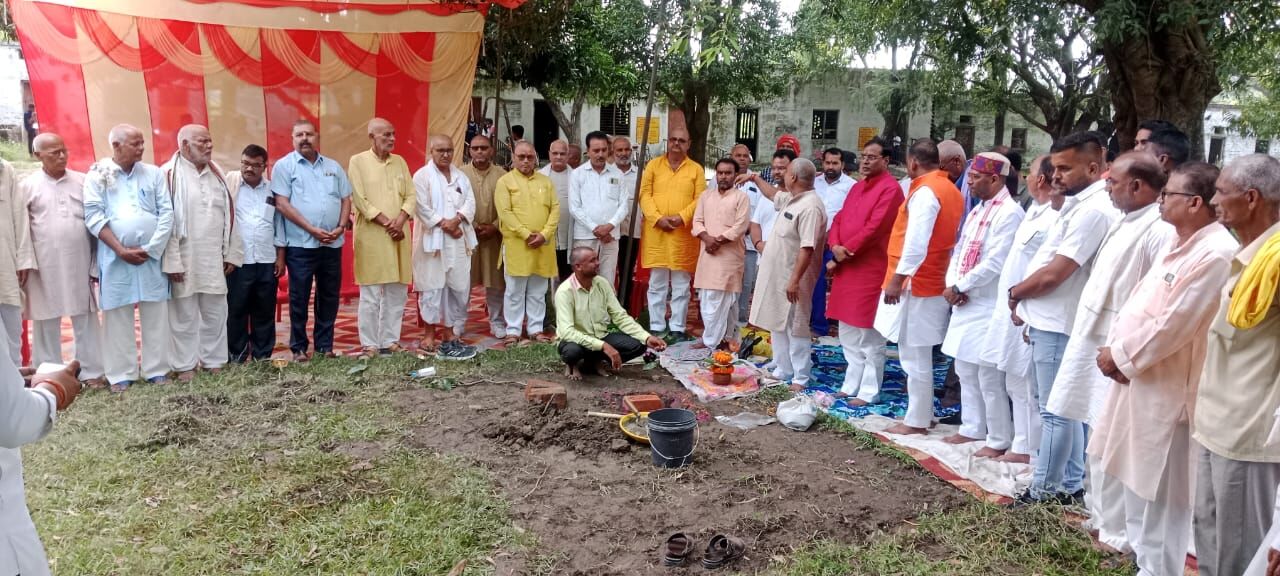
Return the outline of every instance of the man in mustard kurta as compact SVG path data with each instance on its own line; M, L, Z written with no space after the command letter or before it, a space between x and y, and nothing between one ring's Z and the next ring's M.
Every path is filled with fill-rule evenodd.
M401 156L392 153L396 140L395 128L386 120L376 117L367 125L372 148L350 158L348 171L353 190L353 201L357 214L355 229L354 260L355 281L361 287L358 314L358 330L363 358L402 350L399 343L408 286L412 277L409 242L405 240L405 226L415 208L415 195L407 164Z
M697 265L699 241L691 235L692 223L697 201L705 187L705 177L702 166L687 157L687 151L690 141L688 132L681 126L669 130L667 154L649 162L643 173L639 201L645 225L642 231L642 265L650 270L648 300L650 331L656 333L666 332L669 326L673 340L686 340L685 326L690 298L691 276ZM668 296L670 295L670 321L667 317Z
M470 142L471 162L459 168L469 179L475 198L475 215L473 224L478 243L472 257L471 278L472 286L484 285L486 293L486 306L492 334L500 339L507 333L503 315L505 283L499 267L501 255L502 239L494 200L497 180L508 172L501 167L492 164L493 147L490 138L484 135L476 135Z
M518 342L527 317L528 321L528 336L542 342L552 341L551 337L543 332L546 309L546 297L551 279L557 275L554 238L559 221L560 209L554 185L548 177L536 171L537 155L531 143L521 141L514 148L514 169L498 180L494 197L501 232L503 236L502 257L505 284L504 313L506 328L505 344L510 345Z

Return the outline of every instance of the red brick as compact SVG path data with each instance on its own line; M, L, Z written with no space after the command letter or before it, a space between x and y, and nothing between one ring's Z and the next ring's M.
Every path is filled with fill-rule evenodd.
M526 400L533 404L541 405L550 404L558 410L566 407L567 403L567 394L565 388L561 385L555 383L539 380L527 380L524 392Z
M656 395L652 394L636 394L625 396L624 400L630 400L631 405L633 405L638 412L649 412L665 408L662 399Z

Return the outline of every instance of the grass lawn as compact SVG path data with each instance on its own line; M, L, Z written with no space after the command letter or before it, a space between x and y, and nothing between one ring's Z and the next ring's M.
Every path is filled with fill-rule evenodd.
M462 560L469 561L464 574L493 574L495 553L519 551L529 558L553 558L567 551L539 549L538 535L513 527L509 500L486 470L450 454L411 448L402 441L419 420L396 404L397 394L415 388L469 386L480 380L514 380L556 368L554 348L546 344L506 353L486 353L480 360L457 364L438 363L440 379L411 381L405 374L427 363L406 354L362 364L348 359L323 359L278 370L264 364L233 368L218 376L203 375L192 385L137 386L120 396L92 392L81 397L46 440L24 449L28 502L57 574L187 575L204 574L447 574ZM780 576L866 574L1125 574L1099 570L1087 537L1062 522L1060 510L1044 509L1014 512L974 502L946 515L926 513L909 526L856 543L796 541L797 553L771 562L769 572ZM858 435L851 440L862 449L884 451L875 439ZM530 562L525 573L556 573L551 563ZM819 434L852 433L832 424Z

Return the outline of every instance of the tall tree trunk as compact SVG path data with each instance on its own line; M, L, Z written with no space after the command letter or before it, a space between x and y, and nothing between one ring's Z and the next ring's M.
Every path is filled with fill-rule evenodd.
M705 166L706 162L707 142L711 121L710 103L711 99L711 91L708 85L699 81L685 82L683 100L678 106L683 112L690 140L688 156L695 161Z
M580 90L574 97L573 101L569 103L570 107L570 112L566 114L561 100L547 96L540 91L539 92L547 103L560 129L566 136L568 142L581 144L580 124L581 118L581 113L587 98L585 90Z
M1147 36L1132 35L1119 42L1104 42L1101 47L1110 77L1114 122L1122 149L1132 148L1139 122L1150 119L1162 119L1173 123L1187 134L1191 143L1191 159L1202 160L1205 154L1203 132L1204 114L1211 101L1222 90L1217 78L1217 64L1200 27L1193 21L1183 23L1168 23L1164 29L1149 31Z
M1004 144L1005 128L1007 113L1007 111L1003 105L998 107L994 120L994 127L993 146L1000 146Z

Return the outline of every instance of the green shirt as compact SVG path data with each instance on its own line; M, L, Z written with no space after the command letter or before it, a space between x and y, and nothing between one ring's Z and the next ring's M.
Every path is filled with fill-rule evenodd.
M594 278L588 290L579 283L576 274L560 285L555 295L556 331L559 339L578 344L590 350L598 351L603 349L603 339L609 332L608 328L611 322L624 333L643 342L650 336L621 306L608 281L599 275Z

